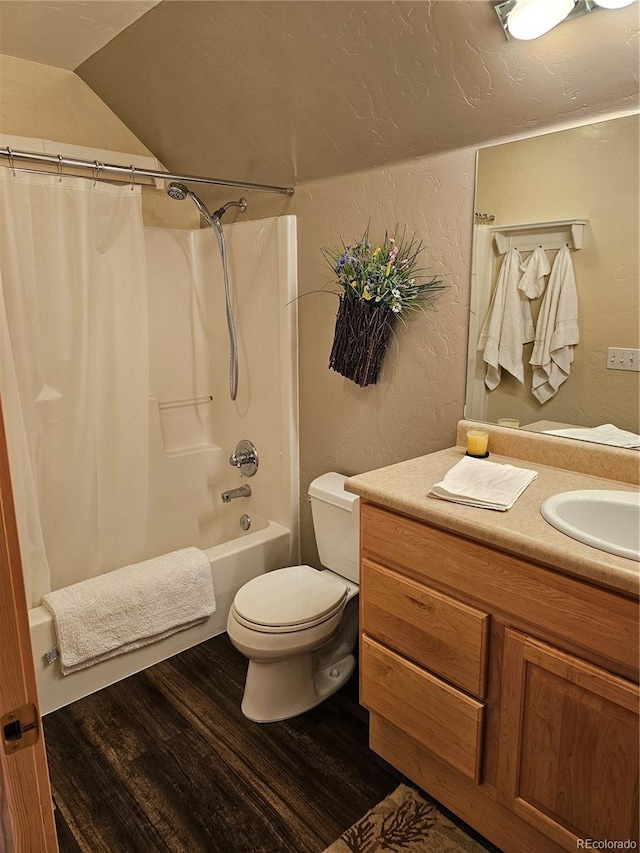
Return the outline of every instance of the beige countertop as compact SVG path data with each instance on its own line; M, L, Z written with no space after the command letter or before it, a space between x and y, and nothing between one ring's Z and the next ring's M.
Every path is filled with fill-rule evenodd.
M364 499L469 538L545 565L553 569L626 594L638 595L640 580L639 564L633 560L616 556L581 543L558 531L541 517L540 508L545 499L560 492L582 489L613 489L636 492L634 486L618 481L548 466L527 460L491 454L491 460L537 471L539 476L529 485L510 510L501 512L463 505L427 496L431 487L442 479L447 471L463 457L465 450L459 446L348 478L345 484L346 490L358 494Z

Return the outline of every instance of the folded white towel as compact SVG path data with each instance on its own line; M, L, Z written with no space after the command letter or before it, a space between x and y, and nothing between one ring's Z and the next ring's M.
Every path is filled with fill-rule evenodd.
M42 598L42 603L53 616L63 676L123 653L157 641L206 620L215 610L216 605L209 559L204 552L196 548L187 548L104 574L47 594Z
M554 430L544 430L545 433L560 436L631 449L640 449L640 435L628 431L622 430L611 424L604 424L597 427L591 428L569 428Z
M495 463L485 460L465 456L447 472L443 480L433 486L429 494L438 498L462 504L500 511L505 511L511 508L525 489L538 475L536 471L516 467L508 464Z
M518 289L520 270L521 256L516 248L512 248L506 254L500 271L487 316L476 349L483 352L483 359L486 364L485 384L490 391L499 386L503 367L519 381L524 384L523 345L534 339L534 330L529 302L525 294Z
M575 346L579 341L578 316L578 303L574 273L569 248L565 245L559 250L553 265L549 282L542 303L536 327L535 340L530 362L533 367L532 386L532 393L540 403L544 403L554 395L562 383L568 378L574 355Z

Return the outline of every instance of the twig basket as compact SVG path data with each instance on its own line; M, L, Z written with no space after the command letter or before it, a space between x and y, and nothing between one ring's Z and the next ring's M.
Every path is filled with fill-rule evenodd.
M341 296L336 319L333 344L329 360L329 367L361 387L376 383L396 315L387 307L371 302Z

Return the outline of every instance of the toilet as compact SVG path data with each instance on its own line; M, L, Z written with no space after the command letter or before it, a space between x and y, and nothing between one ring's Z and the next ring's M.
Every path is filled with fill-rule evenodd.
M354 653L358 629L357 599L359 574L359 498L343 490L346 476L333 472L320 476L311 483L309 490L315 534L323 571L304 564L273 570L251 580L237 592L228 616L227 631L232 644L249 659L242 708L243 715L255 722L272 722L296 716L314 707L341 687L351 675L355 667Z

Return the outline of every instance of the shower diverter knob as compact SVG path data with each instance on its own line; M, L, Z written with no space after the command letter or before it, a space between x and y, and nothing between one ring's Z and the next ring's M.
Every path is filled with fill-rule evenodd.
M242 476L249 477L254 476L258 468L258 453L251 441L244 439L239 441L234 452L229 458L229 464L239 469Z

